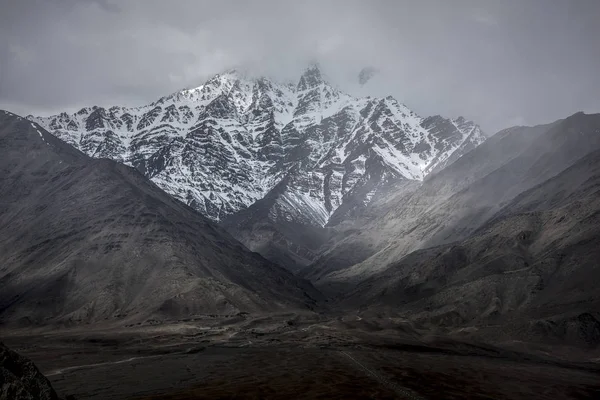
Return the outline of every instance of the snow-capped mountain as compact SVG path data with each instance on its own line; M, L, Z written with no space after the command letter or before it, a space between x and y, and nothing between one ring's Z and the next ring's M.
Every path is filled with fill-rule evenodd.
M360 195L360 201L367 203L380 185L392 179L422 180L428 174L452 162L466 152L484 141L485 137L477 125L462 118L451 120L437 116L423 119L393 98L354 98L328 83L317 66L312 64L303 74L296 85L280 83L264 77L252 77L234 70L219 74L197 88L182 90L141 107L84 108L73 114L64 113L49 117L27 117L90 156L113 159L135 167L166 191L216 221L248 207L263 197L279 183L286 182L276 209L269 217L292 219L301 216L304 223L323 226L346 199Z

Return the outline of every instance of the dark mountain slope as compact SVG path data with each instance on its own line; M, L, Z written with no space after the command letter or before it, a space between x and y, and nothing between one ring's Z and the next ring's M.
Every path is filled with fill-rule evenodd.
M17 321L39 323L56 320L93 321L114 318L142 319L151 315L172 318L197 314L248 311L263 311L310 306L318 295L310 285L248 250L223 230L187 206L172 198L133 169L109 160L93 160L54 137L37 125L0 111L0 322Z

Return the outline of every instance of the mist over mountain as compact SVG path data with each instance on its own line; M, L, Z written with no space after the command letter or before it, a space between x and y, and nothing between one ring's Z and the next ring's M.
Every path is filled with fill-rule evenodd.
M361 86L364 85L370 81L377 73L378 72L376 68L372 67L365 67L359 72L358 77L358 82Z

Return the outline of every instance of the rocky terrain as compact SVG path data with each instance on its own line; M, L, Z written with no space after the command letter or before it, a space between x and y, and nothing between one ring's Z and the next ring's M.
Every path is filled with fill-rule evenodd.
M48 379L44 377L32 362L11 350L0 342L0 400L59 400Z
M310 284L248 250L222 229L184 204L174 199L135 170L111 160L91 158L58 139L36 124L8 112L0 111L0 285L0 323L23 325L85 323L109 320L130 323L151 318L165 319L207 313L266 312L280 309L313 307L320 296Z
M114 107L106 108L98 107L84 108L73 114L28 118L91 157L112 159L134 167L164 190L214 221L224 221L228 230L248 247L292 269L296 269L313 261L315 243L306 243L283 226L291 224L311 233L329 223L339 208L348 216L365 207L376 193L397 179L421 180L431 172L444 167L484 141L485 137L476 124L463 118L449 119L438 116L423 119L393 98L355 98L339 90L328 82L316 64L307 69L296 84L280 83L264 77L253 77L238 71L230 71L217 75L199 87L174 93L146 106L134 108ZM265 198L270 200L256 205L263 210L235 215ZM280 258L281 248L270 246L275 236L286 255Z

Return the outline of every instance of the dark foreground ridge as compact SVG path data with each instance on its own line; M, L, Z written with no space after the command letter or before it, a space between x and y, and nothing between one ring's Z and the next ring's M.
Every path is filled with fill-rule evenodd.
M49 380L41 374L32 361L20 355L6 347L3 343L0 343L0 400L60 400L52 387Z

